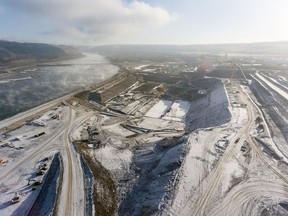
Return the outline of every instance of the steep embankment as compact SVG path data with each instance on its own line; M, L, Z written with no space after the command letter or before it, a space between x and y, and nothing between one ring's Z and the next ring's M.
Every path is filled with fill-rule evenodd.
M9 68L35 64L43 62L62 60L81 57L82 54L73 48L68 46L57 45L53 45L38 43L24 43L12 42L4 41L0 40L0 66Z
M190 132L200 128L204 128L218 126L229 121L231 117L228 107L229 101L223 84L221 84L216 87L209 93L208 93L206 97L203 97L197 100L192 103L188 114L186 118L187 122L187 131Z

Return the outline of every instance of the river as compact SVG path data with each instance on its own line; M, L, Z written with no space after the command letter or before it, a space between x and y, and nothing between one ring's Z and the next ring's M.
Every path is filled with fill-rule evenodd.
M95 54L86 54L86 56L80 59L63 61L51 66L41 66L19 72L5 78L0 79L0 120L4 119L42 104L70 93L101 82L107 79L118 72L119 68L111 64L105 57Z

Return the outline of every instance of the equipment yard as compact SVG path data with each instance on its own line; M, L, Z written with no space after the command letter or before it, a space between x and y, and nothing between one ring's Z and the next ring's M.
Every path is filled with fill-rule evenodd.
M122 67L120 73L96 87L42 105L37 115L31 110L1 122L0 147L0 215L153 215L288 215L288 109L288 77L286 73L268 72L260 68L239 64L236 71L227 72L226 64L220 65L210 71L197 71L196 65L184 65L184 63L150 63L144 64L131 63L126 67Z

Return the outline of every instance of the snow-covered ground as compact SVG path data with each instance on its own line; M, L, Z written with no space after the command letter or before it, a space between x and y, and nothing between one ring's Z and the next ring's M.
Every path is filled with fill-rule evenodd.
M150 118L146 117L139 125L141 127L153 130L167 130L180 131L185 129L185 124L181 122L168 120L161 119L155 118Z
M258 73L256 73L256 76L262 80L264 82L270 87L280 94L282 96L287 100L288 100L288 93L287 93L275 85L267 79L260 74Z
M93 116L85 120L85 122L73 130L73 133L71 135L73 140L81 140L82 138L82 131L87 129L87 127L93 125L97 120L96 116Z
M119 124L121 123L117 123L115 124L110 125L106 126L103 126L102 129L111 134L117 135L121 137L121 136L124 137L130 136L135 134L135 133L131 131L126 129Z
M227 85L219 84L198 99L191 102L180 100L161 100L146 96L127 93L122 102L120 97L108 103L115 107L119 106L127 114L109 115L110 110L104 111L107 115L92 111L86 111L64 106L51 110L29 124L23 126L1 137L0 146L0 158L9 161L0 168L0 215L14 215L20 211L27 212L35 199L38 189L34 192L26 185L29 178L42 178L35 176L35 172L42 164L41 159L60 151L64 164L63 182L60 198L59 215L81 215L85 199L83 177L79 156L70 141L83 141L83 152L96 163L102 164L96 169L102 169L110 175L117 192L119 215L192 215L213 215L213 209L219 215L227 215L222 206L228 203L228 207L236 216L242 208L238 200L245 199L246 206L250 198L241 197L242 192L248 196L249 192L244 185L250 186L255 193L262 187L252 183L256 179L261 183L268 185L274 180L280 181L272 186L279 195L279 203L288 200L284 198L285 178L280 177L286 173L278 170L280 166L287 167L287 161L271 140L271 136L260 110L249 98L249 88L232 83ZM274 81L260 74L256 74L257 79L283 96L281 90ZM11 205L10 201L15 192L20 192L22 197L19 203ZM231 210L233 202L225 198L235 198L237 210ZM106 194L105 180L98 190ZM262 119L263 129L257 130L260 120L255 117ZM45 134L34 137L45 130ZM265 182L268 175L270 182ZM270 149L275 155L269 154ZM260 154L263 150L265 154Z
M35 157L26 162L25 166L21 166L12 173L9 173L7 177L1 177L0 184L0 214L4 216L5 215L26 215L29 211L31 207L36 199L41 189L41 184L40 186L33 186L33 185L35 181L41 181L43 180L43 176L37 176L38 169L42 166L44 162L38 161L44 158ZM50 160L45 162L49 166L52 157L55 153L55 151L50 151L45 154L45 158L46 157L50 158ZM15 195L16 192L20 197L20 201L14 204L10 201ZM27 185L29 179L33 179L30 185ZM2 173L4 168L0 167ZM17 159L15 159L15 163L17 163ZM12 161L9 165L13 165ZM32 190L33 187L37 190Z
M188 145L189 149L188 153L184 161L183 166L180 172L180 179L173 203L171 207L166 211L174 215L186 215L190 211L192 203L196 202L199 195L201 195L201 186L221 156L215 149L215 144L224 137L228 140L234 138L239 128L243 127L247 122L247 111L243 108L230 108L232 118L230 122L214 128L200 129L190 134ZM237 175L242 172L237 163L233 163L229 164L227 169L223 175L222 193L224 194L230 186L231 177L230 174ZM187 205L188 199L191 204ZM228 145L234 145L232 142Z
M240 166L239 161L237 161L234 157L226 166L223 175L221 183L221 188L222 196L226 196L225 195L228 191L230 189L233 187L233 180L236 179L244 179L244 172L243 167Z
M54 119L50 118L56 113L62 113L62 106L56 109L48 112L44 114L30 123L28 123L13 131L5 135L5 138L1 140L0 144L0 148L2 148L1 154L4 155L12 160L17 159L17 155L21 155L25 153L32 148L44 142L53 132L57 127L65 122L65 117L64 119L58 118L60 119ZM41 122L46 126L42 126L32 123L36 121L37 122ZM43 132L45 133L38 137L36 136ZM67 110L64 108L63 112L65 113Z
M135 110L135 107L139 106L140 103L141 105L141 101L139 100L137 100L129 104L121 110L122 112L127 113L129 114L134 108Z
M271 80L278 85L287 90L288 90L287 83L287 79L286 81L284 80L286 85L283 85L283 79L282 78L278 79L271 77L270 77L266 75L266 76L263 74L260 75L267 77L265 78L267 78Z
M83 190L75 192L75 187L78 191L83 185L79 158L76 152L73 152L73 165L72 172L73 177L72 186L72 190L68 187L69 183L67 179L68 169L66 166L72 165L66 156L71 144L65 135L79 123L89 115L87 112L79 116L73 116L71 109L66 106L61 106L46 113L40 116L37 120L45 123L46 126L36 126L36 124L26 124L6 134L5 138L2 142L25 148L9 147L0 147L2 151L0 156L9 160L5 167L0 167L0 186L1 190L0 201L0 215L27 215L37 196L41 186L35 186L37 190L32 190L34 181L29 186L27 183L29 179L38 180L42 180L44 175L36 175L44 163L49 164L50 160L43 162L43 159L50 158L57 152L60 152L62 156L64 169L63 182L61 189L60 208L58 214L66 212L64 207L69 199L72 202L68 204L74 206L69 210L77 214L84 211L83 206L81 207L80 202L83 202L84 192ZM21 201L15 204L11 204L11 200L15 192L19 193L21 197ZM60 118L51 118L57 114L61 113ZM68 193L72 194L68 200L66 198ZM45 135L40 133L45 131ZM73 169L78 169L74 173ZM67 148L63 147L67 144ZM73 196L73 193L78 194ZM75 117L74 121L71 119Z
M280 88L273 83L268 80L262 76L263 79L260 79L260 77L255 75L256 76L252 76L255 80L255 84L250 88L252 90L246 88L245 90L248 94L252 95L251 100L255 103L255 107L259 107L257 112L261 112L260 109L261 105L263 106L262 110L263 114L264 122L268 127L270 140L269 143L270 147L274 149L272 150L279 153L276 153L285 160L288 156L287 140L288 138L287 128L288 120L288 111L287 106L288 102L281 93L276 91ZM251 91L256 92L258 96L258 99L253 96ZM267 82L271 82L269 86ZM265 121L270 120L267 122Z
M278 77L283 81L287 82L287 78L279 75Z
M134 149L134 154L132 166L133 170L137 171L137 181L134 182L127 195L121 203L119 210L119 215L155 215L159 208L158 205L163 197L169 198L170 192L174 190L173 185L173 180L178 169L181 165L181 157L185 152L185 148L187 139L184 137L179 139L163 140L158 143L151 143L147 145L141 145L141 147Z
M170 108L173 103L172 101L165 100L161 100L153 106L145 115L145 116L153 118L161 118Z
M192 131L198 128L203 128L221 125L222 124L230 120L231 115L228 109L229 101L226 90L223 84L217 86L213 91L191 103L190 109L186 116L186 119L188 131Z
M51 159L53 155L57 152L57 148L51 142L51 136L57 135L67 120L67 107L59 107L46 113L45 113L36 120L45 123L46 126L38 126L35 124L27 124L22 126L17 129L6 134L4 139L1 140L0 146L0 157L9 161L4 167L0 167L0 189L1 193L0 198L0 215L22 215L27 213L34 202L40 190L41 186L37 186L35 191L32 191L34 181L31 182L31 185L27 185L29 179L40 180L42 181L43 177L35 175L44 163L40 161L46 157ZM16 192L20 195L21 199L18 203L12 205L11 200ZM61 118L57 119L53 119L52 116L61 113ZM34 136L42 132L46 133L38 137ZM51 160L44 162L49 164Z
M128 148L120 150L114 147L114 146L118 146L122 147L122 144L120 140L117 140L113 139L109 141L113 143L113 145L108 144L103 147L95 152L95 156L101 163L104 167L115 174L117 173L120 175L126 171L129 170L132 159L133 154L132 153Z
M170 108L170 110L165 114L166 115L162 118L167 120L176 121L185 122L186 116L190 108L191 104L190 102L186 101L179 100L175 100Z

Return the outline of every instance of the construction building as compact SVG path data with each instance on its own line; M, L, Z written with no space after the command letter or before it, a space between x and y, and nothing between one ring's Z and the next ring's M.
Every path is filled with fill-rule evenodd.
M108 88L103 90L99 90L94 92L91 92L88 97L88 100L90 100L94 101L98 103L105 103L116 96L120 93L126 90L137 82L137 80L136 76L132 75L128 75L125 79L123 79L116 83L112 86Z

